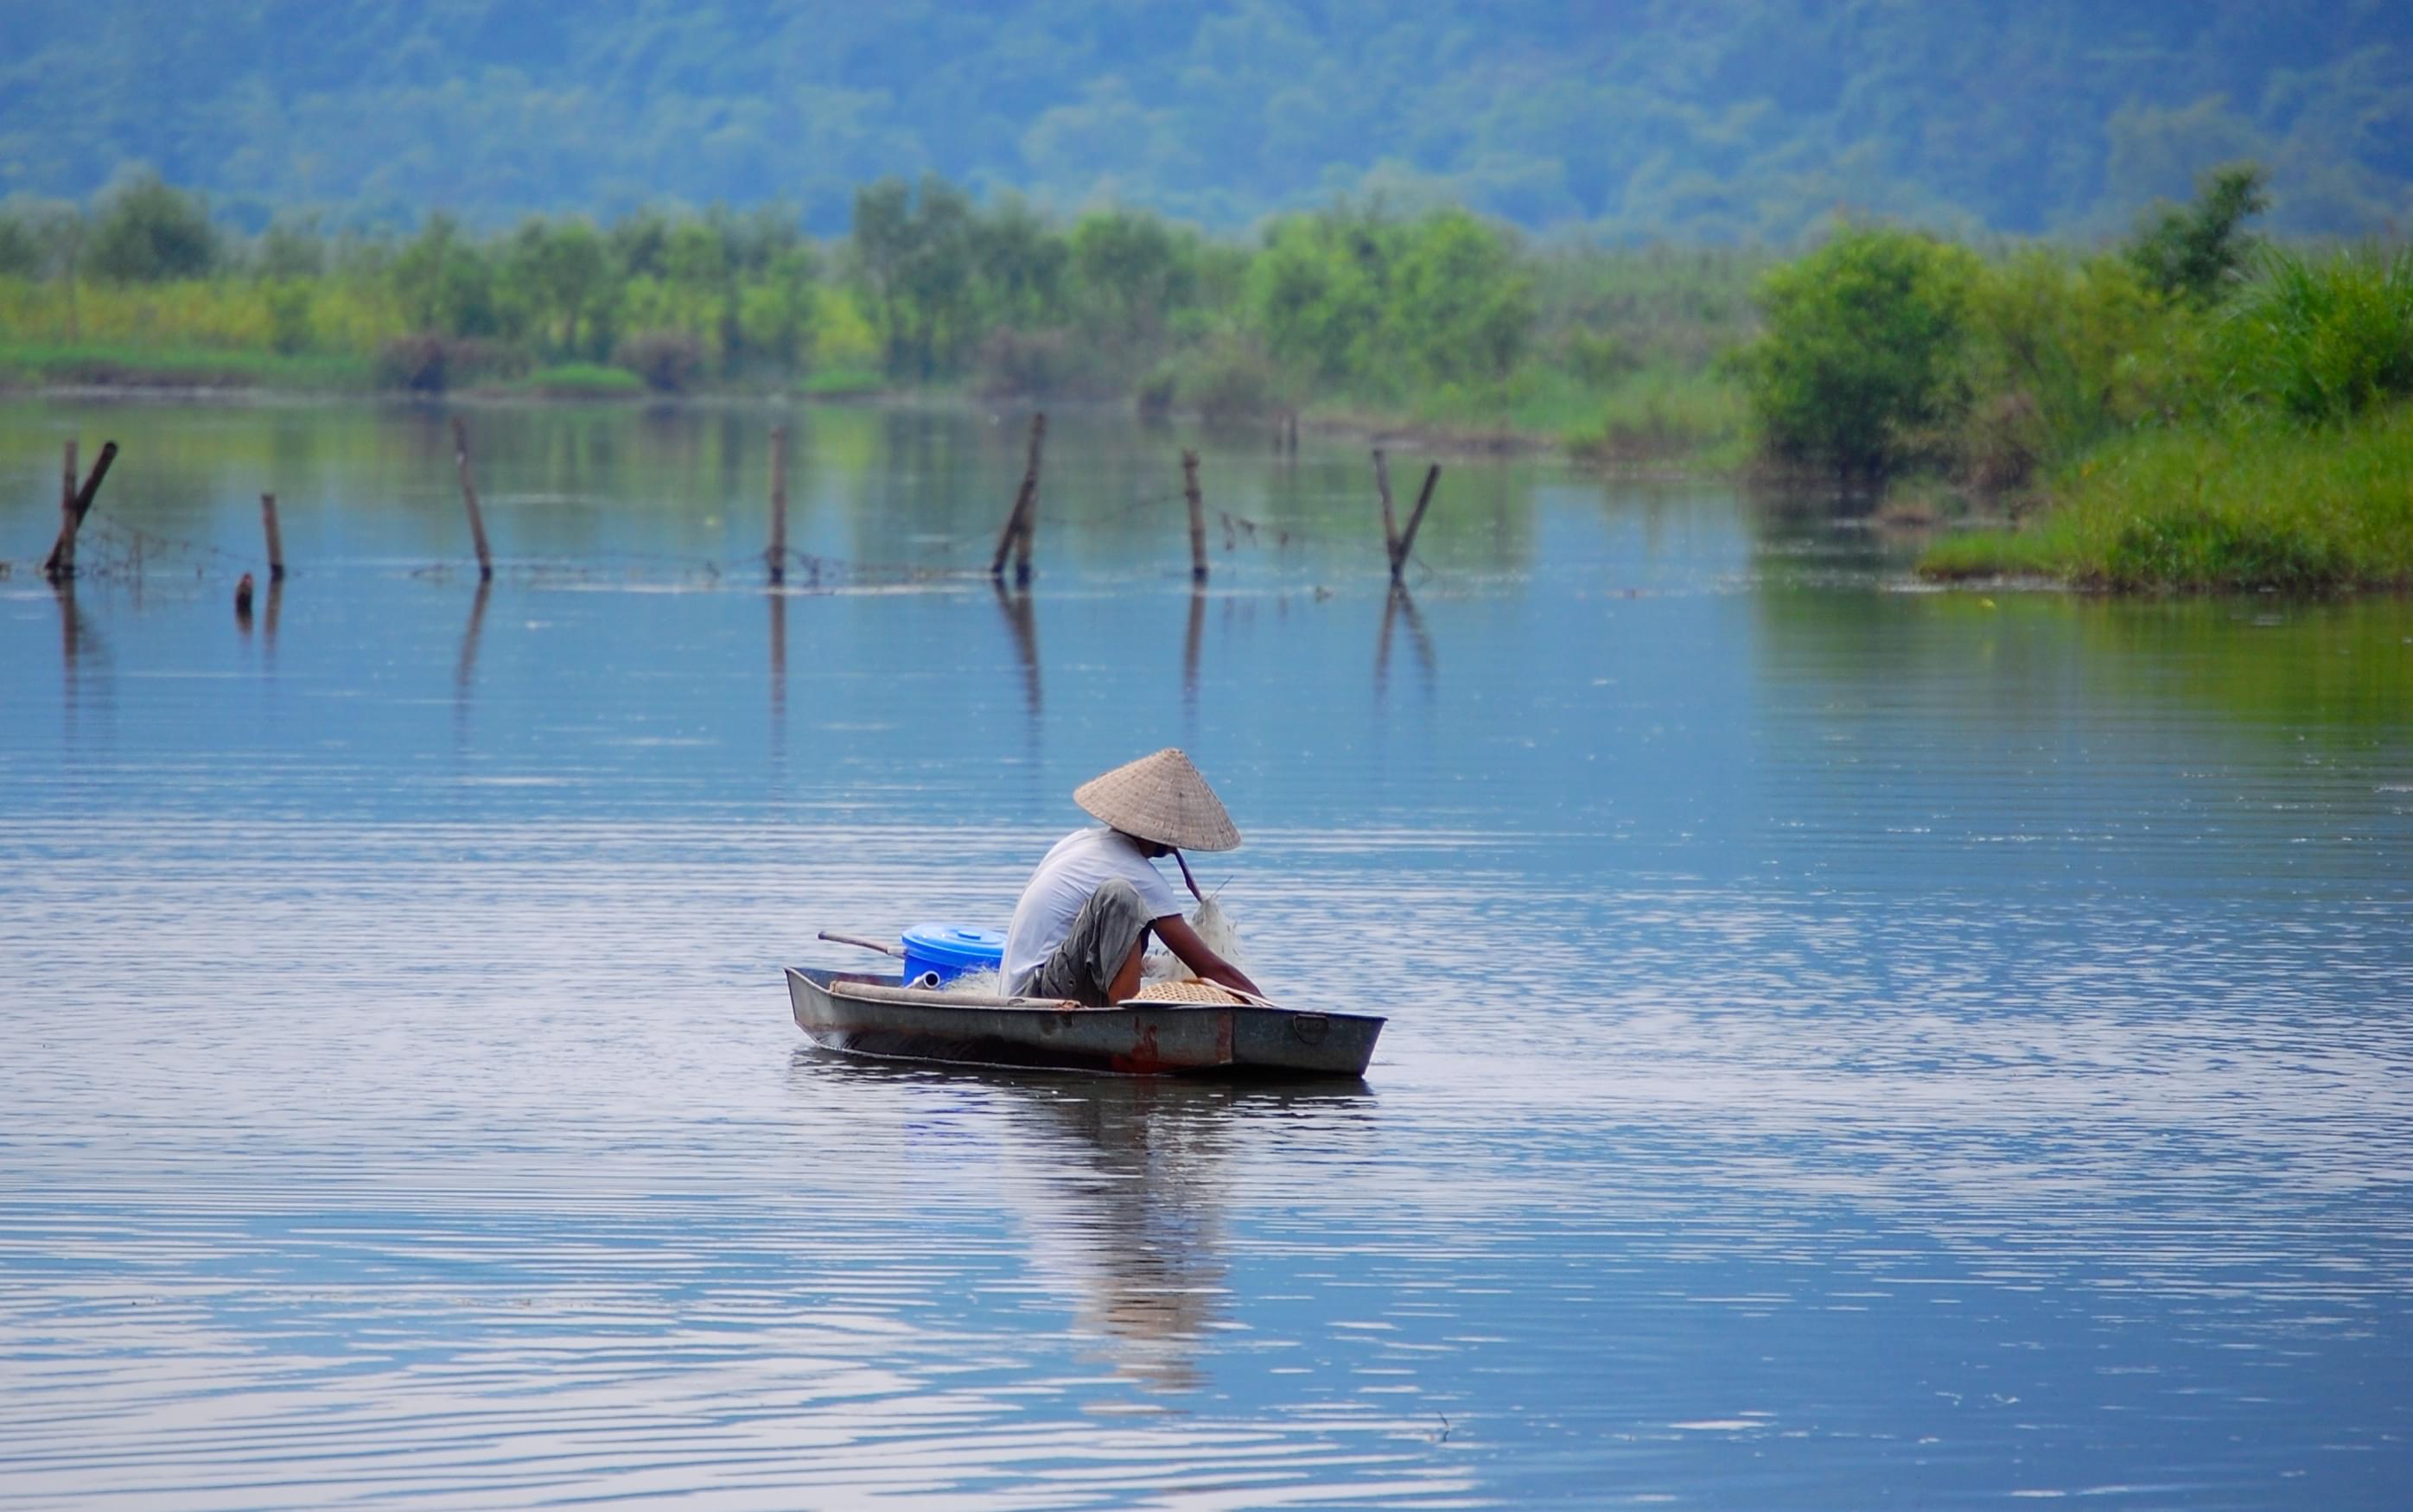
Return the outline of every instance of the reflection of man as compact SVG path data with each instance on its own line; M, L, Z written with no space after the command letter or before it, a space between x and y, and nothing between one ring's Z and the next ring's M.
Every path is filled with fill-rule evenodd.
M1236 848L1241 840L1221 803L1182 751L1168 748L1096 777L1074 791L1074 801L1110 828L1079 829L1052 847L1027 883L1008 931L1001 971L1008 991L1019 995L1072 999L1092 1006L1127 1001L1139 990L1143 952L1150 931L1202 979L1257 995L1255 984L1206 944L1181 913L1176 897L1151 862L1184 848L1217 852Z

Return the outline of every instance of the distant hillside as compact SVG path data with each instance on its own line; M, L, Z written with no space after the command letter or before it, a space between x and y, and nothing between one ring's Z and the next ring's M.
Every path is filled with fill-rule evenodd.
M2154 196L2183 197L2202 166L2252 155L2272 166L2278 227L2338 234L2381 230L2413 218L2413 7L2401 0L1630 0L1550 4L1523 0L1255 0L1180 6L1162 0L891 0L840 5L737 0L7 0L0 73L0 193L84 198L132 161L210 193L218 211L255 227L281 207L324 207L339 219L402 222L441 206L490 224L533 210L614 213L647 201L788 202L818 231L843 230L855 186L884 175L936 171L984 190L1013 187L1060 210L1110 199L1226 228L1348 192L1414 204L1443 197L1535 228L1582 228L1611 237L1786 241L1836 207L2014 232L2120 228Z

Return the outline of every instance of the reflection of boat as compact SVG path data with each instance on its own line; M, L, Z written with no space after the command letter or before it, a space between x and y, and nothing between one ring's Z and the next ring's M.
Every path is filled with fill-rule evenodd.
M907 987L898 978L812 968L789 968L786 974L795 1022L817 1045L854 1054L978 1064L1068 1068L1134 1075L1362 1076L1385 1020L1369 1015L1177 1002L1132 1002L1096 1009L1051 999L984 997Z
M800 1046L792 1064L809 1107L803 1123L822 1134L841 1125L828 1114L835 1108L934 1142L923 1170L970 1182L1018 1228L1030 1278L1040 1292L1062 1298L1071 1310L1069 1339L1121 1377L1148 1391L1190 1392L1207 1383L1203 1360L1226 1326L1236 1291L1225 1233L1236 1183L1296 1181L1310 1186L1363 1157L1379 1103L1358 1078L1250 1079L1109 1077L966 1065L943 1068L822 1054ZM841 1139L859 1151L879 1148L861 1127Z

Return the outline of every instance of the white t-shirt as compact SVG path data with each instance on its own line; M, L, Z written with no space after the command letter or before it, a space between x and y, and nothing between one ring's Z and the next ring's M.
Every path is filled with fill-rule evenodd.
M1099 887L1110 879L1121 878L1133 886L1152 920L1181 913L1177 898L1132 837L1105 827L1079 829L1056 844L1041 861L1025 887L1008 929L1001 964L1001 976L1011 991L1044 963L1069 933L1075 917Z

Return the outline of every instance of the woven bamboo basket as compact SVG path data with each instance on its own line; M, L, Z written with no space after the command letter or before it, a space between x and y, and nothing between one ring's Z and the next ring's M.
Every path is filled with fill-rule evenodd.
M1135 995L1138 1001L1181 1002L1236 1006L1244 1004L1245 1000L1219 985L1193 978L1149 982Z

